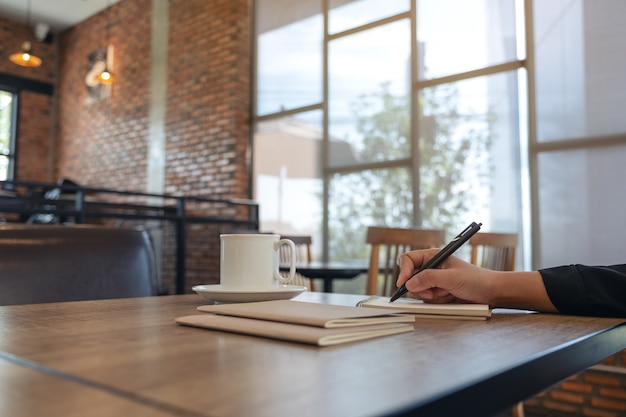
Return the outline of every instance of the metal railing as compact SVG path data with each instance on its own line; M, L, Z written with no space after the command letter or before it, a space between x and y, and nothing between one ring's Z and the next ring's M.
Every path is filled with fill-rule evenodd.
M104 218L166 221L174 224L176 232L176 293L181 295L185 291L186 225L191 223L222 224L237 228L259 230L259 204L253 201L242 199L220 199L189 196L180 196L88 187L71 184L16 181L0 181L0 213L13 213L19 217L9 220L30 223L69 223L83 224L92 219Z

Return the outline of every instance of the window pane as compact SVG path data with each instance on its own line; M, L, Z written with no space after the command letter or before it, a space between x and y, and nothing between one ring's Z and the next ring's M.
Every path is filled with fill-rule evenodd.
M409 84L410 29L408 19L335 40L329 44L329 130L332 141L345 148L343 152L332 155L328 165L332 167L353 165L362 162L390 160L410 157L409 131L410 127Z
M412 202L410 169L406 168L396 168L385 170L368 170L344 175L336 174L331 178L329 186L329 259L334 260L367 259L369 255L369 249L365 243L367 227L372 226L409 227L412 222Z
M417 0L417 30L419 55L418 66L421 79L430 79L481 68L517 59L515 9L515 0Z
M579 1L565 2L535 2L535 34L537 117L538 141L547 141L596 136L626 132L626 120L623 116L623 108L626 101L626 80L623 75L626 71L626 26L623 21L626 14L626 3L622 0L608 0L600 2Z
M1 155L0 156L0 181L7 180L8 178L8 165L9 161L8 157Z
M11 154L12 148L11 144L12 138L12 121L13 117L12 113L13 107L13 94L7 91L0 90L0 180L6 180L9 176L9 164L10 160L8 156Z
M419 124L420 154L420 189L421 211L424 227L444 228L450 234L460 231L472 221L482 222L484 231L521 233L521 176L519 146L519 125L518 104L516 96L517 84L517 72L482 77L426 89L422 92Z
M541 250L539 268L575 263L594 265L610 265L624 262L624 252L623 239L626 228L626 217L624 209L626 205L626 194L617 190L621 187L616 185L626 182L623 166L623 162L626 158L626 145L604 148L544 153L539 155L538 161L539 185L539 227Z
M333 34L366 24L401 13L408 11L410 7L410 0L387 0L383 1L377 0L330 0L329 9L329 33Z
M322 115L319 110L259 123L254 138L254 194L261 207L260 214L261 230L284 234L301 234L312 235L314 246L321 248L322 188L321 172L319 166L322 134L321 121Z
M318 103L322 101L322 56L323 22L319 2L278 2L274 0L260 0L258 4L257 39L258 45L257 54L257 113L261 115ZM276 13L277 3L280 3L280 13Z

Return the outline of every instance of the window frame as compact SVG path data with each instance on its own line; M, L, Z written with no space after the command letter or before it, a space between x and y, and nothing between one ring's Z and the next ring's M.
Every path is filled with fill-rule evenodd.
M323 185L322 200L322 239L321 258L327 261L329 257L329 196L330 182L333 176L364 171L399 168L407 168L411 173L413 207L412 222L417 228L423 223L420 211L420 187L418 147L419 127L417 122L419 109L419 94L426 88L485 76L522 71L528 71L526 57L517 57L513 60L486 67L436 78L422 79L418 77L418 66L416 57L420 54L417 33L417 0L411 0L408 10L339 32L331 33L329 27L329 0L320 0L323 15L322 78L322 101L298 108L284 109L278 112L259 115L257 111L257 70L258 38L255 30L253 54L253 87L252 91L253 111L252 119L253 129L258 123L313 110L323 110L322 164L321 168ZM411 59L410 72L410 97L409 110L414 121L409 132L411 145L410 154L407 158L359 163L349 166L333 167L329 166L329 142L330 138L329 91L329 44L336 40L390 24L405 19L409 19L410 29L410 55ZM518 39L518 45L527 39L529 14L524 13L524 7L533 0L516 0L517 29L518 37L525 36L522 40ZM522 241L530 241L530 233L527 215L518 220L522 226ZM524 244L520 248L523 254L519 258L527 267L531 260ZM525 210L529 210L526 195L521 197ZM259 15L258 7L255 3L255 16ZM525 88L519 84L518 90ZM523 142L520 147L527 145Z

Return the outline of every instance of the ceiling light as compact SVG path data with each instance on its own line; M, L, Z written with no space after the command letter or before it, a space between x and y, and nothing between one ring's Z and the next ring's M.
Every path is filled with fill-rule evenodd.
M36 56L31 53L31 44L29 41L25 41L22 45L22 49L20 52L10 55L9 59L14 63L21 66L28 67L38 67L42 64L42 60ZM29 0L27 6L26 25L30 27L30 10L31 0Z
M22 46L22 51L10 55L9 59L14 63L21 66L28 67L38 67L42 64L42 60L36 56L31 53L31 45L29 41L25 41Z

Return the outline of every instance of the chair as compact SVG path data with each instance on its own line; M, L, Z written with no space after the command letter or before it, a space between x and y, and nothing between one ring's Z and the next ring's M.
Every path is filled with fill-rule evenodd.
M288 239L294 242L296 249L296 263L308 263L313 260L312 253L312 240L311 236L303 235L281 235L281 239ZM298 273L296 273L294 278L289 284L305 286L311 291L315 291L315 283L313 279L309 279ZM279 259L281 264L285 263L289 263L290 257L288 246L282 245L279 250Z
M445 242L445 231L436 229L420 229L377 227L369 227L366 240L371 247L370 260L366 290L366 294L388 296L392 295L396 289L396 282L399 270L396 260L399 255L410 250L425 249L444 246ZM384 253L381 261L381 251ZM379 280L382 273L382 282Z
M9 305L149 296L157 294L158 273L152 244L146 231L107 228L100 226L77 225L73 226L15 224L11 225L0 225L0 305Z
M479 232L470 238L469 245L471 249L470 260L471 263L488 269L503 271L513 271L515 268L516 252L518 243L518 237L517 233L497 233Z
M517 233L501 233L479 232L470 238L468 243L471 249L470 258L470 263L489 269L503 271L513 271L515 268L515 261L518 242L518 237ZM519 402L510 410L509 414L513 417L524 417L524 409L523 402Z
M271 232L262 232L258 230L254 229L225 229L220 233L223 234L271 234Z

